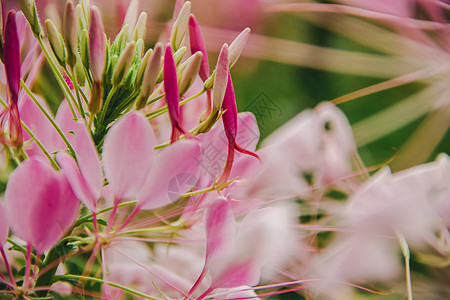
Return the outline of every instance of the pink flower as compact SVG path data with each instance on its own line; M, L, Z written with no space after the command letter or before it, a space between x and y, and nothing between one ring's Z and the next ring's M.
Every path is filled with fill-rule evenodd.
M56 244L66 231L73 223L78 212L78 202L63 174L54 170L47 164L37 158L32 158L23 162L10 176L5 194L5 207L11 229L17 236L35 247L36 251L41 254Z

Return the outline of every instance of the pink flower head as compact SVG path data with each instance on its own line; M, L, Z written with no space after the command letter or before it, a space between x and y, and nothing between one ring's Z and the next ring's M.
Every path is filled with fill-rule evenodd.
M36 158L32 158L21 163L10 176L5 195L5 206L10 226L13 232L19 237L35 247L36 251L40 254L55 245L74 221L78 211L78 201L63 174L54 170L46 163Z
M7 117L8 117L9 127L9 137L6 138L3 134L0 137L0 142L13 147L21 147L23 142L20 119L17 103L18 103L18 99L20 84L20 72L21 66L20 47L16 23L15 12L11 10L8 14L5 29L4 58L5 68L10 96L10 102L9 107L4 110L0 115L1 121L1 127L3 127Z
M247 150L241 147L236 143L237 127L237 110L234 89L230 73L228 73L228 82L227 87L222 105L222 110L226 112L222 115L222 119L224 127L228 142L228 151L226 164L222 174L218 182L223 183L227 181L229 177L234 160L234 150L253 156L258 159L260 159L256 153Z
M169 114L172 126L171 143L173 143L178 140L181 134L185 134L185 131L181 128L180 119L179 95L177 75L175 62L173 56L172 48L169 42L165 48L164 67L163 75L164 83L164 87Z

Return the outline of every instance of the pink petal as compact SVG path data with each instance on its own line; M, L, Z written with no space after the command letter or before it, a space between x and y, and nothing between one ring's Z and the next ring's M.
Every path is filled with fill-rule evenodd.
M32 131L39 140L50 153L67 148L64 143L53 126L27 94L19 100L19 110L21 119ZM31 156L36 155L44 157L44 155L37 145L33 143L30 149L26 149L28 155ZM44 107L47 112L50 112L50 110L41 98L37 97L37 98ZM30 137L24 130L24 140L30 139Z
M96 211L96 203L99 198L99 196L93 194L87 183L86 179L82 176L78 167L75 161L72 156L65 152L59 152L56 157L57 161L60 166L63 173L73 190L74 194L75 194L79 201L86 205L87 208L91 211Z
M225 199L218 199L208 207L205 217L205 222L207 239L206 252L206 258L205 265L208 265L210 262L219 264L229 253L233 251L234 245L235 230L236 228L235 220L229 204Z
M42 253L54 245L74 221L78 210L78 202L69 185L63 175L55 171L46 163L38 159L32 158L23 162L11 175L5 193L5 205L11 228L18 237L33 245L38 253Z
M75 136L73 140L73 145L81 174L86 181L95 199L100 199L101 191L103 184L103 174L99 156L91 135L83 122L79 121L76 126L75 132Z
M211 288L215 289L218 288L231 288L239 286L246 285L252 286L258 284L260 276L260 270L258 266L256 266L253 260L249 259L249 260L241 262L232 262L221 274L213 275L213 282Z
M180 140L157 153L150 175L149 175L143 190L138 199L143 209L154 209L168 204L179 199L180 194L186 193L190 190L197 184L198 176L199 163L201 155L201 148L197 142L185 140Z
M1 202L0 203L0 248L2 247L6 240L8 235L8 222L6 212Z
M106 176L116 196L120 198L136 198L143 187L143 185L149 174L153 159L153 149L155 145L155 138L151 127L144 115L138 112L132 112L122 118L112 126L105 138L103 149L103 165Z

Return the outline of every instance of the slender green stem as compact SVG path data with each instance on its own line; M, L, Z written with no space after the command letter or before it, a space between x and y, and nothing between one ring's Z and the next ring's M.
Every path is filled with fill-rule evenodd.
M75 154L75 152L69 141L68 141L66 137L59 127L48 113L36 98L26 85L22 79L21 81L21 85L25 90L27 93L45 116L56 130L70 151L74 154Z
M58 165L54 159L52 157L48 151L34 134L28 126L22 121L21 120L21 125L24 130L29 134L32 139L41 150L55 168L55 169L60 170L59 166ZM5 107L7 107L6 101L5 103L4 100L0 98L0 104L1 104Z
M158 232L170 232L179 230L184 228L186 227L182 224L181 224L173 226L173 225L160 226L147 228L141 228L133 230L128 231L120 232L120 235L139 234L141 233Z
M18 165L16 166L20 165L20 161L19 160L12 150L11 148L6 145L3 145L3 150L4 148L10 158L14 160L14 162Z
M88 215L82 217L78 219L75 223L74 227L76 227L87 221L88 221L92 218L92 214L88 214ZM118 207L123 207L137 204L137 201L130 201L128 202L124 202L119 204ZM105 208L97 212L97 215L100 214L110 211L114 208L114 206L110 206L112 207Z
M145 116L147 116L149 120L151 120L163 114L168 111L168 109L167 104L159 109L149 113ZM179 102L179 104L180 106L185 104L198 97L207 91L204 89L202 90L196 94Z
M43 51L56 78L68 103L74 118L78 118L72 105L72 104L73 103L75 103L75 99L63 77L59 71L58 68L52 58L46 47L43 42L42 37L38 36L37 38L40 46ZM71 102L69 99L73 100L71 104Z
M159 300L158 298L155 298L135 290L119 284L107 281L102 280L102 279L90 277L89 276L71 275L56 275L58 276L54 276L55 280L73 279L86 280L108 285L122 290L130 294L138 296L144 298L144 299Z
M65 65L64 69L67 75L72 82L73 85L75 90L77 101L77 109L83 120L86 120L84 111L80 97L80 90L77 82L76 82L74 74L72 68L72 72L69 72L69 71Z
M404 235L399 232L395 232L400 245L401 250L403 254L405 262L406 280L407 290L408 300L413 300L412 285L411 279L410 260L410 252L408 244Z
M15 242L9 238L8 237L7 242L8 242L12 245L18 249L18 251L25 255L26 255L27 251L27 249L19 244ZM31 259L35 261L36 260L36 256L32 253L31 254Z
M108 107L113 96L116 92L118 88L118 86L113 86L113 87L110 91L104 104L102 107L102 108L100 115L99 122L101 125L104 121Z

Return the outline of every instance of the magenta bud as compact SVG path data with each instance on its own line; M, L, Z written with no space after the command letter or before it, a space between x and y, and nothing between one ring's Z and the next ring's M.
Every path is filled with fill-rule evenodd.
M21 66L20 47L17 30L15 15L15 11L10 11L8 14L5 29L4 53L5 67L6 74L12 102L17 102L20 85L20 70Z
M180 127L180 118L179 97L179 93L177 76L176 65L174 60L172 48L170 44L171 43L167 43L165 50L163 75L165 95L167 105L172 126L171 144L172 143L178 140L180 135L184 134L184 130Z
M190 48L192 54L201 51L203 55L202 61L199 73L200 77L204 82L209 76L209 67L207 54L206 49L202 35L198 24L194 15L190 13L189 20L189 26Z

